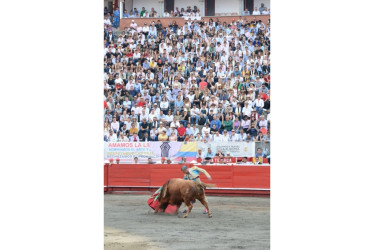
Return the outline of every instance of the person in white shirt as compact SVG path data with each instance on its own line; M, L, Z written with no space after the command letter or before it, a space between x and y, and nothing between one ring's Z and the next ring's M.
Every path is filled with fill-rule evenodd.
M202 128L202 134L205 135L206 133L210 134L210 128L208 122L205 127Z
M162 96L162 101L160 103L160 107L162 111L166 112L168 110L169 106L169 100L168 102L166 96L164 96L163 98Z
M120 142L129 142L129 138L126 136L125 136L123 132L120 132L120 135L117 141Z
M257 111L259 115L262 115L264 104L264 102L260 95L258 95L254 103L254 106Z
M170 127L172 128L175 127L173 128L178 128L180 125L179 121L176 120L176 118L173 118L173 120L170 124Z
M263 10L262 15L269 15L270 13L266 7L265 6L264 12Z
M155 113L158 117L160 114L160 107L159 109L157 105L155 102L153 109L154 107Z
M259 10L257 8L256 6L252 14L253 15L260 15L261 14Z
M148 120L149 122L153 122L153 118L155 117L156 119L158 117L157 114L156 114L154 109L152 109L150 114L148 116Z
M192 131L193 129L193 136L196 137L198 133L199 134L200 133L199 128L196 127L196 124L193 124Z
M243 117L246 116L250 117L252 111L252 107L249 105L248 101L245 101L245 105L242 109L242 113Z
M119 123L120 122L116 121L116 117L113 117L113 120L111 124L111 129L115 132L113 133L117 133L119 130Z
M171 123L173 121L174 117L172 114L171 110L168 110L168 114L166 115L166 119L165 119L167 123Z
M213 140L215 142L222 142L223 140L223 138L219 132L218 130L214 135Z
M130 25L130 29L131 28L136 30L137 29L137 25L134 21L133 19Z
M264 126L266 129L267 130L268 121L266 119L265 121L264 115L262 115L260 116L259 127L260 127Z
M111 21L110 21L109 17L106 17L104 20L104 24L109 25L111 25Z
M164 127L162 122L161 121L159 128L157 129L157 133L160 134L162 134L163 131L166 132L166 128Z
M198 124L198 122L200 118L200 112L199 108L196 107L196 104L194 104L192 109L191 110L191 123L196 124Z
M235 141L245 141L247 137L247 133L246 135L242 129L241 130L239 134L235 134Z
M109 135L108 141L111 142L116 142L117 140L117 136L115 132L114 134L112 129L111 128Z
M229 136L230 138L228 131L226 129L222 132L224 133L221 135L221 141L228 142L229 140Z

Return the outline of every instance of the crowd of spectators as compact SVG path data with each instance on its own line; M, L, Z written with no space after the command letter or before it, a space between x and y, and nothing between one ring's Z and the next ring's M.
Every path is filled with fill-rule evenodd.
M146 18L169 17L176 17L193 18L191 19L200 18L202 15L200 9L197 8L197 6L193 6L193 9L190 5L185 8L181 7L183 8L176 7L174 11L168 11L170 12L165 11L164 13L158 13L153 7L148 11L144 6L140 11L136 8L134 8L129 11L127 9L123 9L122 18ZM119 25L120 15L120 11L118 7L116 7L112 14L108 10L106 6L104 9L104 16L108 16L113 26L117 28ZM244 10L242 14L243 16L254 15L270 15L270 9L266 8L263 2L260 8L255 7L252 13L247 9Z
M165 11L161 16L153 7L149 11L144 8L146 7L142 7L141 11L138 11L137 8L132 9L128 12L126 8L123 13L123 18L138 18L163 17L191 17L191 18L195 17L199 17L201 16L200 11L195 5L192 9L191 6L187 6L186 9L182 8L180 10L177 6L174 11L172 10L169 12Z
M270 141L270 39L270 19L266 24L254 17L252 20L234 19L229 23L211 19L207 21L186 21L183 26L178 26L175 21L168 26L164 26L158 21L140 27L133 20L130 26L117 36L114 34L108 13L104 20L104 140L112 142L145 141Z

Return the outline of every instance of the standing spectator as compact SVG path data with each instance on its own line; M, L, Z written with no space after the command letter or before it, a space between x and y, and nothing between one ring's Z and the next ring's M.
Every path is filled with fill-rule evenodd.
M265 9L264 3L261 3L261 5L259 9L259 11L262 15L262 13Z
M117 6L113 14L113 22L114 20L113 25L113 27L117 28L119 27L120 13L119 9Z

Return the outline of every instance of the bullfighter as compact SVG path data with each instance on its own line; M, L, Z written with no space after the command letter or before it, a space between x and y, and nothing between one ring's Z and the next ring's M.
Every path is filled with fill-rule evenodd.
M213 180L212 179L208 172L205 170L196 166L189 168L185 165L183 167L182 165L181 171L185 174L183 179L186 180L191 180L196 181L199 183L201 183L200 176L200 172L204 174L209 180ZM208 210L205 208L204 214L208 213ZM204 193L205 199L207 202L207 199L205 195ZM187 212L187 210L184 210L183 213Z

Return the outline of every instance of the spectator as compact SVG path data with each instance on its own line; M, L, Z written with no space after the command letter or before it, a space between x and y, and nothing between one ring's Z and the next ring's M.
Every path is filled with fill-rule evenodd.
M168 140L191 141L254 141L263 127L268 131L270 127L270 89L271 83L270 74L270 22L264 23L257 19L249 20L235 19L229 24L211 20L204 22L187 21L182 25L178 25L173 19L168 27L163 27L160 20L140 26L133 20L117 37L111 24L116 25L117 9L112 21L110 14L104 17L104 99L105 112L104 117L104 141L115 140L115 136L110 136L109 128L121 139L122 135L130 140L138 138L157 141L164 129ZM189 7L177 9L168 15L187 16L193 19L200 14L198 9ZM123 14L123 18L155 16L153 7L149 12L144 8L140 11L135 8L126 15L127 9ZM253 15L266 13L266 7L262 4L260 10L255 9ZM187 130L183 136L179 136L180 130ZM198 127L193 124L202 125L201 135ZM262 131L265 141L267 137L267 132ZM252 128L252 124L259 127ZM209 133L219 131L213 135Z
M166 131L164 130L163 129L160 135L159 133L158 140L159 141L168 141L168 136L166 135Z
M169 138L169 141L177 141L177 136L175 132L171 132L171 134Z
M255 7L253 12L252 15L261 15L260 11L256 8L258 7Z
M182 160L177 163L181 164L187 163L187 161L186 157L182 157L181 159Z
M134 164L138 164L138 157L134 157Z
M148 142L152 140L150 138L148 134L149 133L145 133L141 139L142 142Z
M259 11L262 15L262 13L265 9L264 3L261 3L261 5L259 9Z
M112 129L111 129L109 133L109 136L108 141L111 142L116 142L117 141L117 137L116 133L114 133Z
M218 149L216 154L214 155L217 157L223 157L226 155L219 149Z
M250 14L250 13L247 8L243 11L243 15L245 16L249 16Z
M270 142L270 131L267 131L266 135L264 135L264 141L266 142Z
M204 157L204 159L209 161L210 160L216 155L212 152L212 151L210 147L209 147Z
M177 130L178 132L178 141L184 141L186 133L186 129L183 125L183 123L180 123L180 128L179 126Z
M120 132L120 135L118 139L118 142L129 142L129 138L122 132Z
M137 133L133 133L131 137L130 136L130 141L133 142L139 142L140 140L140 138L139 138ZM130 133L131 135L131 132Z
M255 138L258 134L258 130L255 126L255 124L251 124L251 127L248 131L248 133L251 139Z
M265 127L265 129L267 129L268 123L267 119L266 121L264 115L262 115L261 114L260 119L258 123L259 127L262 128L260 127Z

